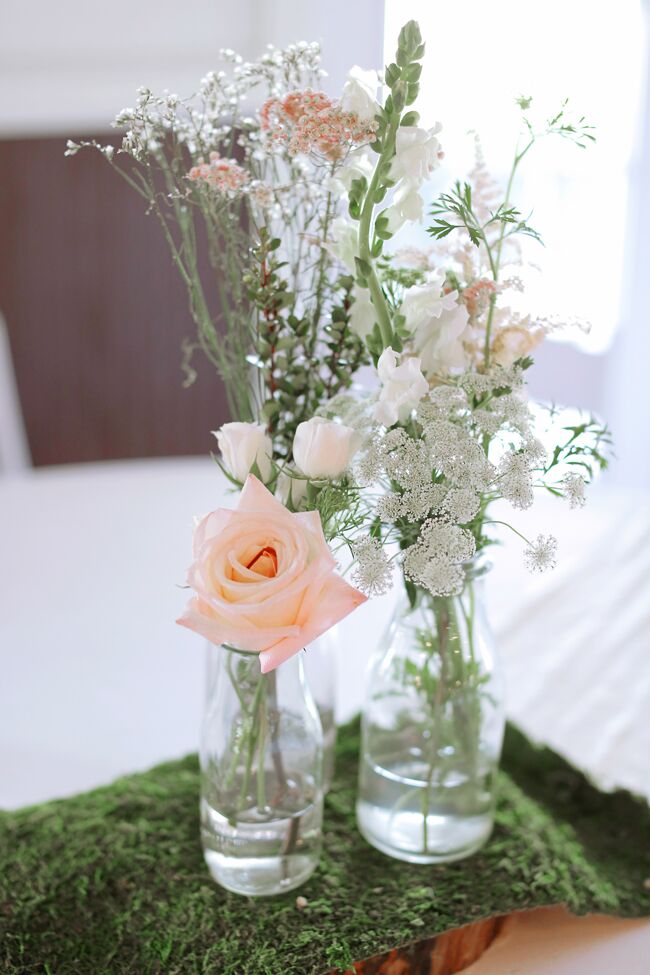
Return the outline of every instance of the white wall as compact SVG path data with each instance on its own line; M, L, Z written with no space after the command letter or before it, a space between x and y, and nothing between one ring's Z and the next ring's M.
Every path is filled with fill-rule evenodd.
M0 7L0 136L56 134L71 135L105 130L118 110L132 103L136 88L143 84L157 91L167 88L182 95L191 93L204 73L217 65L217 51L229 46L248 58L256 57L269 42L281 45L301 40L321 40L332 84L339 85L348 66L356 61L368 66L382 64L383 0L312 2L305 0L139 0L113 0L109 3L89 3L82 0L2 0Z

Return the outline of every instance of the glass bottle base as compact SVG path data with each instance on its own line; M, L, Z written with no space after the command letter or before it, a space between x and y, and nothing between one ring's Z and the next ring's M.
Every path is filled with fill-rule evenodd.
M251 807L241 812L238 821L231 822L204 800L201 805L204 858L212 876L219 885L233 892L249 896L269 896L291 890L306 881L318 865L321 845L322 796L317 802L300 811L286 811L276 819L269 819L268 810Z
M426 821L426 837L422 813L407 810L396 811L359 800L356 809L358 828L368 843L390 857L407 862L419 864L435 864L451 862L471 856L485 844L491 834L493 826L493 816L489 813L470 816L458 816L428 814Z
M303 854L294 854L286 856L255 858L235 858L227 857L207 849L204 853L204 858L212 877L220 886L234 893L249 896L271 896L289 891L301 885L312 875L318 862L311 856Z

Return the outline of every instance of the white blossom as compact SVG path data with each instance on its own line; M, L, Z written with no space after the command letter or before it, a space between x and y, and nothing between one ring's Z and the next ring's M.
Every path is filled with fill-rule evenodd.
M396 182L404 179L413 185L420 186L440 164L441 154L440 144L436 136L441 131L441 125L437 124L432 128L427 130L416 126L402 126L397 130L395 150L395 155L391 164L390 177Z
M242 422L231 422L225 424L213 433L217 440L225 468L236 481L243 483L254 465L256 463L262 479L265 483L270 479L272 471L271 459L273 450L271 440L262 424Z
M418 540L403 552L403 564L405 576L412 581L422 586L434 595L452 595L462 591L464 580L462 563L469 561L475 555L475 541L471 532L463 528L433 519L428 519L422 526Z
M501 495L517 509L528 509L534 502L533 477L531 466L531 459L525 451L513 450L506 453L499 462L498 473L498 484Z
M350 314L350 329L360 338L364 339L370 334L377 319L376 310L370 298L370 294L368 290L355 284L352 292L353 302Z
M408 183L404 183L395 193L392 204L386 211L384 215L388 221L388 231L392 234L396 233L408 222L421 222L424 215L424 200L420 193Z
M464 588L465 578L463 570L461 566L439 560L432 560L426 566L420 577L420 584L432 594L443 597L459 595Z
M383 352L379 359L377 367L378 376L382 385L374 415L376 420L386 426L391 426L397 422L406 420L421 399L428 391L428 384L421 371L419 357L400 356L389 346Z
M448 294L444 293L445 276L443 272L436 270L432 270L427 274L426 281L422 284L411 287L406 292L400 308L400 313L404 316L406 327L412 334L419 328L428 324L432 318L439 318L443 311L453 309L456 305L458 293L453 291Z
M369 181L375 169L375 161L368 147L362 146L349 152L343 164L337 170L333 178L335 191L342 191L349 192L353 180L364 177Z
M580 474L574 473L569 473L563 479L562 484L564 495L568 501L571 509L579 508L584 506L586 502L585 490L586 486L586 481Z
M330 239L322 244L330 253L344 264L351 273L356 274L355 258L358 254L359 247L358 240L358 225L343 216L338 216L332 222L330 228Z
M457 524L465 524L472 521L478 512L481 504L481 497L477 492L469 488L451 488L447 493L441 507L441 513Z
M357 540L353 548L353 553L356 563L352 578L354 585L368 596L375 596L384 594L392 588L392 565L379 539L369 536L365 536Z
M309 478L316 479L323 478L334 479L341 476L349 467L351 460L359 445L358 435L351 427L319 416L316 416L299 424L296 430L293 443L293 455L297 468Z
M539 534L533 543L529 544L524 553L524 561L526 566L530 572L536 572L540 573L556 567L557 561L557 540L550 534L547 535Z
M469 319L467 308L462 304L455 303L453 307L443 309L438 317L432 317L418 327L413 335L413 348L421 358L423 373L430 377L439 374L447 374L450 370L464 368L467 363L467 357L463 345L463 338L467 330Z
M341 95L340 106L343 111L353 113L360 119L364 121L372 121L379 110L376 98L379 81L378 71L374 70L365 70L356 65L349 70Z

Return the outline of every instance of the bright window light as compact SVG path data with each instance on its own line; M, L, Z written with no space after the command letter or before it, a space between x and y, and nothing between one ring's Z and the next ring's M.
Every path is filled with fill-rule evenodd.
M644 62L644 26L641 0L620 0L615 4L581 0L547 0L543 2L459 0L445 4L422 0L386 0L386 58L392 61L399 27L411 17L419 21L427 48L418 107L424 124L441 121L445 164L437 173L432 195L471 169L474 145L469 129L474 127L480 135L488 168L501 181L506 179L522 117L514 98L532 95L531 117L550 118L569 96L569 116L583 116L595 127L596 143L584 151L555 136L536 145L523 164L513 199L543 237L546 248L526 240L525 257L541 267L528 289L529 304L535 312L589 320L592 330L586 336L573 329L566 336L587 352L602 352L609 346L620 317L629 178L639 114Z

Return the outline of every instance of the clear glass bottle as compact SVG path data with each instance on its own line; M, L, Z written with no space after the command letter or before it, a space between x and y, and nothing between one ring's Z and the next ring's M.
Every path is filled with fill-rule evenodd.
M447 862L469 856L484 844L492 831L496 778L505 724L501 673L495 662L493 642L484 609L483 577L489 566L476 564L467 568L464 592L456 597L433 597L421 589L412 590L413 604L404 595L369 669L363 714L357 819L359 829L369 843L394 858L417 863Z
M333 779L335 759L336 729L335 707L336 703L336 648L340 629L335 625L306 647L304 657L306 679L318 710L323 731L324 758L323 763L323 789L326 794L329 790Z
M270 895L290 890L304 882L317 866L321 847L323 792L323 736L318 712L304 677L303 654L297 654L270 673L262 676L257 655L223 647L209 648L208 684L201 743L201 833L205 860L214 879L228 890L251 896Z

